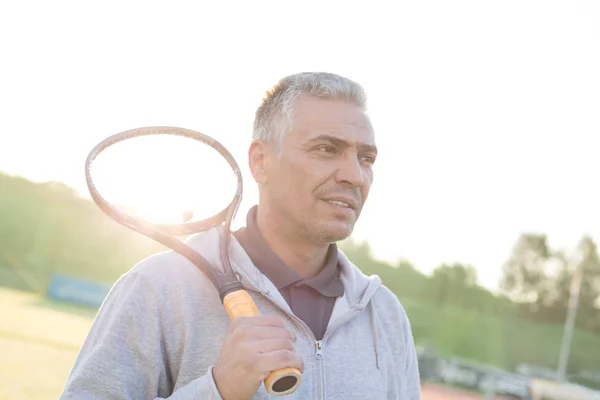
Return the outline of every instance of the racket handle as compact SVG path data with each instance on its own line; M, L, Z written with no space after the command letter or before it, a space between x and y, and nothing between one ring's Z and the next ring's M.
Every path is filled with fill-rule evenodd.
M296 391L301 382L301 372L296 368L290 367L271 372L264 381L266 390L273 396L278 397L286 396ZM229 293L224 297L223 302L225 309L232 320L239 317L253 316L257 316L261 315L258 309L250 296L246 290L239 290Z

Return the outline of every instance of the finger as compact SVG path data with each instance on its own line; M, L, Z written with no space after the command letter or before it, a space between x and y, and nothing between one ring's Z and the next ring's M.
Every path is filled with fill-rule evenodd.
M232 334L236 341L255 341L269 339L287 339L293 342L296 340L294 333L284 328L265 326L259 326L248 325L244 326L241 326L235 329Z
M256 367L259 372L269 372L289 367L293 367L298 368L302 373L304 370L304 363L302 358L297 352L286 350L278 350L270 352L262 353L257 359Z
M262 340L256 342L256 350L260 353L265 353L269 352L285 350L295 352L295 347L293 341L287 338L274 338L270 339Z
M282 318L275 316L262 315L258 316L251 316L239 317L235 319L231 322L231 326L235 328L235 327L252 325L253 326L264 326L277 327L284 328L285 326Z

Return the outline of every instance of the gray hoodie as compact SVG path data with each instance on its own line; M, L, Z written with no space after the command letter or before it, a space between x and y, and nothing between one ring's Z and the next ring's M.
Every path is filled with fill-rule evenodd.
M141 261L115 283L99 311L71 371L60 399L173 399L221 399L212 377L212 370L228 327L229 319L211 282L191 263L175 252L163 252ZM300 388L286 399L338 399L342 400L389 399L420 400L420 385L415 347L407 315L395 295L385 287L377 276L367 277L339 251L339 258L345 294L336 301L326 333L322 341L317 341L308 326L294 315L277 289L253 264L238 242L232 237L230 258L232 265L262 314L279 315L296 335L296 350L303 356L305 368ZM214 229L188 238L187 243L216 265L221 266L218 251L219 232ZM253 399L272 399L261 386Z

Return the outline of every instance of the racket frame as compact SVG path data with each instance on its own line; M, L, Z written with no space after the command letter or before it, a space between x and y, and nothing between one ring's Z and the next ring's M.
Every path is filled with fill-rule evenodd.
M118 223L155 240L185 257L202 271L211 281L217 289L221 300L227 313L231 319L260 315L260 312L232 269L228 252L231 234L230 227L242 199L243 182L240 168L232 155L224 146L214 139L202 133L179 127L165 126L153 126L133 129L115 134L98 143L88 154L85 164L85 176L88 189L93 200L101 210ZM225 158L235 174L237 179L236 193L229 205L214 216L201 221L169 225L146 222L121 212L104 199L94 185L91 169L94 160L103 151L115 144L136 137L161 134L178 135L197 140L212 147ZM189 235L210 229L223 224L224 238L220 242L220 257L223 264L223 271L216 271L205 258L196 251L177 238L177 236ZM302 374L297 368L287 367L270 373L264 381L265 388L273 397L282 397L294 393L302 382Z
M166 126L156 126L132 129L115 134L101 141L91 150L86 159L85 177L88 189L93 200L103 212L120 224L151 238L181 254L198 267L209 277L214 285L218 288L221 302L229 292L241 289L242 285L233 272L229 260L228 251L230 240L230 225L236 213L242 198L243 186L241 171L237 163L229 151L220 143L214 139L202 133L183 128ZM199 221L177 224L168 224L150 223L134 217L123 212L112 206L100 193L94 184L92 169L94 161L99 154L110 147L120 142L137 137L151 135L177 135L196 140L211 147L224 157L235 174L237 182L236 193L228 206L212 217ZM189 235L210 229L219 225L223 225L225 230L224 240L221 241L220 251L221 259L224 263L222 271L209 267L209 263L206 259L176 237Z

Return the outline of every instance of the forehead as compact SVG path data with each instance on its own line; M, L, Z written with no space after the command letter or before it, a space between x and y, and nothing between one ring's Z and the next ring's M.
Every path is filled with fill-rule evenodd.
M311 97L300 97L294 104L294 128L290 138L292 140L307 141L324 134L330 135L345 141L357 144L375 145L374 132L370 121L366 114L357 106L348 102L322 99Z

